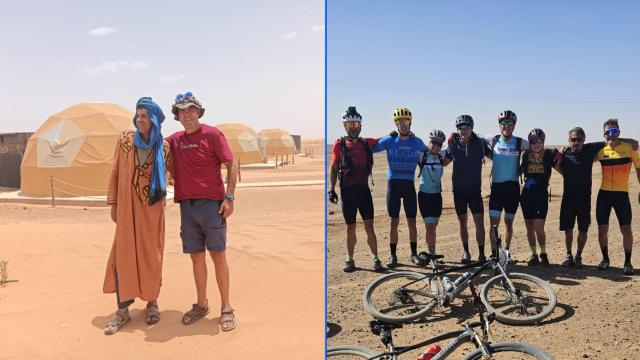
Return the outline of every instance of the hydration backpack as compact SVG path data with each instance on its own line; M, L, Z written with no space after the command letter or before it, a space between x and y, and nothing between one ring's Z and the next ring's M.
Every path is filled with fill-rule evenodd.
M340 158L338 162L338 177L341 182L345 175L346 177L353 166L352 160L349 154L349 150L346 144L346 137L342 137L340 140L341 153ZM360 137L355 141L362 143L365 149L367 156L367 167L369 175L371 175L373 164L373 154L368 142Z

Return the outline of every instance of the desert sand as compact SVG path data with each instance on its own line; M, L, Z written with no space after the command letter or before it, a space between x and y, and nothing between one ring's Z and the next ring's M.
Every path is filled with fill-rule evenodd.
M166 232L163 283L159 300L162 321L151 327L144 324L145 302L138 300L131 307L132 320L117 335L103 336L103 327L116 309L115 294L102 294L102 285L105 268L115 229L106 207L85 207L12 204L0 204L0 259L9 260L9 278L19 280L0 288L0 359L250 359L297 358L322 359L324 354L324 220L323 185L274 187L241 187L236 190L235 212L229 220L227 255L231 272L231 302L236 311L238 326L233 332L222 332L219 323L220 303L212 263L209 259L208 297L211 313L193 325L185 326L180 323L181 316L197 299L189 256L183 254L179 234L180 219L179 207L168 201L166 212ZM296 164L277 169L243 170L243 183L323 179L324 158L295 157Z
M568 269L559 265L565 258L564 234L558 230L560 202L562 191L562 177L554 171L550 188L552 195L546 224L547 244L551 267L528 267L526 261L530 255L521 210L517 212L511 249L518 264L508 266L511 271L529 273L547 280L557 292L558 304L554 312L540 324L534 326L518 327L504 325L496 322L492 328L495 342L525 342L544 348L558 359L640 359L640 347L636 339L640 329L640 270L640 248L638 186L635 170L631 170L630 184L630 197L633 211L634 253L632 260L637 269L634 277L621 274L624 257L621 237L615 216L612 212L610 223L609 254L612 262L609 271L600 271L596 268L601 258L597 237L595 213L595 201L601 178L599 164L594 164L592 200L592 222L583 256L584 269ZM362 296L367 286L380 275L372 272L372 261L365 239L365 235L359 219L355 260L360 270L349 274L342 271L346 254L345 227L339 205L329 204L328 229L328 322L337 325L338 333L328 339L329 346L357 344L383 352L384 348L379 339L368 330L368 322L373 319L366 313L362 304ZM450 331L461 330L460 323L478 320L468 290L452 303L452 308L439 308L432 316L395 331L395 345L410 345ZM458 265L462 250L451 190L451 165L445 169L442 185L444 208L437 233L437 252L445 255L445 262L450 266ZM385 202L386 188L386 158L384 153L375 155L373 196L375 209L375 226L380 257L384 265L389 255L388 237L389 225ZM421 271L410 263L408 232L401 212L398 259L401 264L396 270ZM492 163L488 160L484 168L483 193L485 212L485 228L489 226L488 213L489 174ZM418 237L419 251L426 251L424 222L418 221ZM474 259L478 254L475 239L475 228L470 225L470 249ZM419 351L404 354L406 359L416 359ZM470 351L466 348L457 350L455 358ZM476 284L481 284L489 277L483 276ZM574 239L574 254L577 247Z

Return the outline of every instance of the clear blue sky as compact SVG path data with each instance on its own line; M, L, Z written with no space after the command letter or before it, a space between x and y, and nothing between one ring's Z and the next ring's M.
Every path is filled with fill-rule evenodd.
M328 142L343 135L341 115L348 105L356 105L363 116L363 136L382 136L394 128L391 115L395 107L409 107L414 115L413 130L425 139L430 129L439 128L448 133L454 129L454 121L458 114L471 114L476 122L476 131L483 134L498 133L496 117L501 110L510 109L518 114L517 135L525 136L532 127L541 127L547 133L547 144L566 143L567 131L573 126L582 126L587 133L587 141L601 141L601 125L608 117L620 118L623 136L640 138L640 1L347 1L329 0L327 6Z
M223 1L192 0L188 1L85 1L81 0L41 1L3 1L0 17L0 107L3 111L0 132L33 131L50 115L78 102L99 101L116 103L133 111L137 98L151 95L168 114L176 93L191 90L206 106L205 122L212 124L223 122L243 122L258 131L265 128L280 127L305 137L321 138L324 133L324 6L323 0ZM181 128L178 123L169 117L162 128L165 135Z

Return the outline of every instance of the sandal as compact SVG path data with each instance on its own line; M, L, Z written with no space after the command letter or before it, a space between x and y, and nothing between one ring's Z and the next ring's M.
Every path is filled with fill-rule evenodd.
M157 301L151 301L149 302L148 302L146 307L147 311L146 324L150 325L154 325L160 321L160 313L158 307Z
M229 310L225 310L221 312L221 317L220 319L222 330L226 332L235 329L237 325L235 318L234 311L231 307Z
M203 317L207 315L209 312L208 304L203 307L196 304L192 304L192 309L185 313L182 319L183 325L188 325L192 324Z
M123 309L119 309L115 314L116 318L108 322L104 329L104 335L112 335L119 331L126 323L130 321L130 317L127 308Z

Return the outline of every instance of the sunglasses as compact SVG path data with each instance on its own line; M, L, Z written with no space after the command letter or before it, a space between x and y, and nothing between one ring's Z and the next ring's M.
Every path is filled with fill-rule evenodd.
M616 128L611 128L607 130L604 133L605 136L614 136L619 134L620 132L620 130Z
M180 94L176 95L175 101L178 102L182 102L190 100L192 100L194 97L192 93L193 92L188 91L183 94Z
M438 141L433 141L432 139L431 144L432 144L436 146L442 147L443 143Z
M576 138L570 138L570 142L573 143L579 143L584 142L585 139L583 137L580 137Z
M541 138L537 138L532 141L531 142L532 146L534 144L544 144L545 140Z
M471 125L467 124L461 124L456 126L456 128L459 130L463 130L470 129L471 127Z
M505 126L511 126L515 123L511 120L508 120L504 119L506 120L501 120L499 123L500 125Z
M401 120L396 121L396 125L398 126L403 125L407 126L411 124L411 120L405 119Z
M348 121L344 123L344 124L347 129L356 129L361 127L361 122L357 121Z

